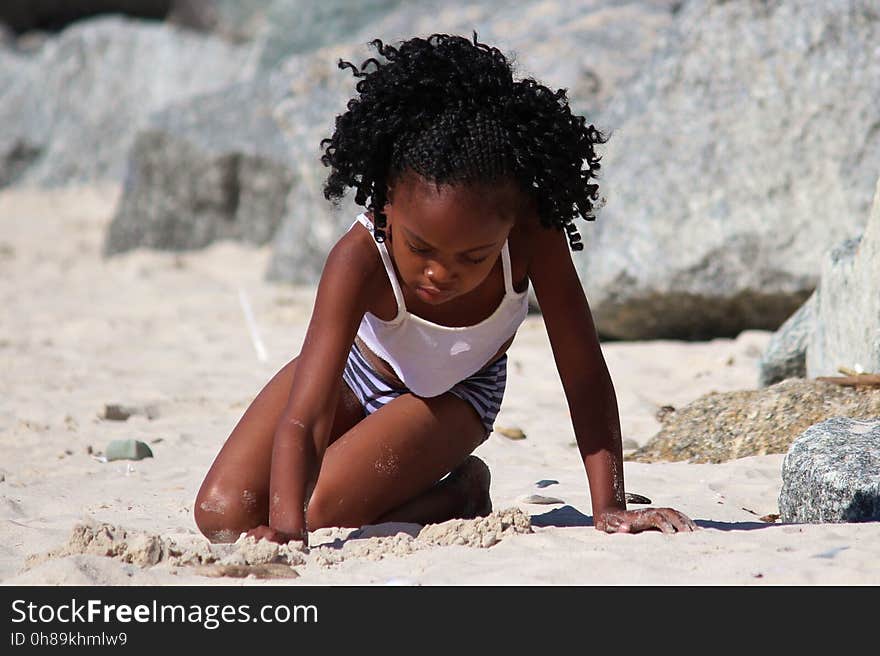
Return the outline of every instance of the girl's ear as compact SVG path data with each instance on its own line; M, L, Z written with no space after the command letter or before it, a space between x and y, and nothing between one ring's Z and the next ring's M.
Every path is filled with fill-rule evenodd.
M389 186L386 196L386 201L383 207L383 212L387 218L389 216L389 212L393 212L393 200L392 196L393 192L393 188Z

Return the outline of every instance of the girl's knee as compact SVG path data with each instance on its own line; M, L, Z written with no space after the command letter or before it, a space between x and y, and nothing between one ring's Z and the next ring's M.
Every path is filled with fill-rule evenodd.
M351 516L351 509L346 507L345 499L340 495L326 495L321 493L320 489L316 489L309 501L306 510L306 525L310 532L319 528L340 527L349 527L358 528L370 520L361 521Z
M261 501L257 493L247 490L233 490L216 485L203 485L196 498L194 509L194 516L197 527L211 542L234 542L242 532L246 531L267 521L265 505L265 500Z

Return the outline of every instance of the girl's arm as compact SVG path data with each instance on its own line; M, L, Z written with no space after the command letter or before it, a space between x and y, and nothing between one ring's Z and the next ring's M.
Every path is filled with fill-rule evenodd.
M565 232L539 227L536 220L530 235L533 247L529 273L541 311L566 397L580 454L588 477L595 526L598 530L632 532L657 527L665 532L691 530L696 527L687 517L669 508L626 511L621 437L618 408L614 388L601 349L587 300L573 263Z
M306 540L305 507L311 490L315 484L332 426L345 362L368 302L370 280L376 266L375 247L371 254L353 233L347 233L334 247L329 254L322 273L311 318L297 363L288 403L275 432L271 462L269 493L269 527L285 541L292 539Z

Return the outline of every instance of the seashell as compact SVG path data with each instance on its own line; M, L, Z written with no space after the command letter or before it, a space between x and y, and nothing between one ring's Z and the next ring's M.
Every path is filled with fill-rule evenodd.
M562 499L535 494L531 494L529 495L523 495L517 498L517 502L524 503L546 505L557 504L561 504L565 503Z
M498 433L509 439L516 440L526 439L525 433L520 428L514 427L503 427L495 426L493 428L494 432Z

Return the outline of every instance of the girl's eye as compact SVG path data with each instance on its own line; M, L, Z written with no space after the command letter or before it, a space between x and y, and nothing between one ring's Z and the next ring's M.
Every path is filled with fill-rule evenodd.
M489 256L487 256L477 259L468 259L467 261L472 264L478 264L484 262L487 258Z
M408 247L412 252L422 254L428 253L430 249L423 248L419 248L410 243L406 243Z

